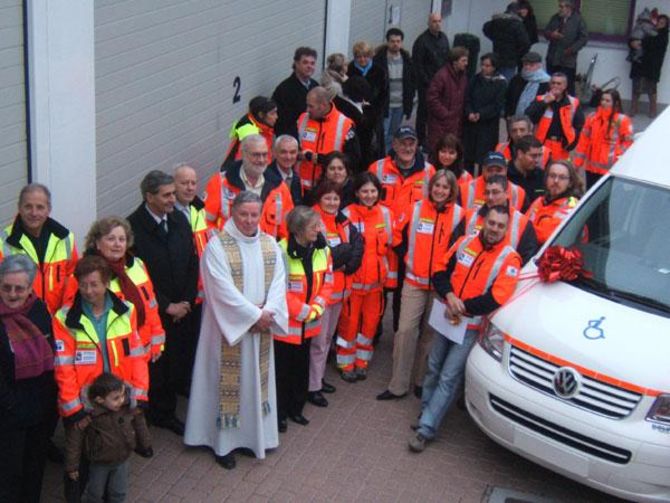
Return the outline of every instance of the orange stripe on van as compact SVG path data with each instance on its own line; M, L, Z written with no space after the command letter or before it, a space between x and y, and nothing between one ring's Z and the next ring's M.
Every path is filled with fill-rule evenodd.
M505 334L505 340L514 345L540 358L560 366L568 366L577 370L583 375L608 384L633 392L654 397L664 393L658 390L643 387L591 370L545 352L526 343L514 338L508 334Z

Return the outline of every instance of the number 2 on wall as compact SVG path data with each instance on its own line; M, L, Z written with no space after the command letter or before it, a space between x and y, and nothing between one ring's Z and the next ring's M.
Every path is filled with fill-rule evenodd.
M233 88L234 86L235 90L232 102L234 104L240 101L241 100L240 91L241 83L241 79L239 76L235 76L233 83Z

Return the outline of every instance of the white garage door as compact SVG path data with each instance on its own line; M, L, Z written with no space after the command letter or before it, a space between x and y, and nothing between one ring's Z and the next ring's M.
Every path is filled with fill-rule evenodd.
M432 0L402 0L401 5L401 27L405 35L405 41L404 45L407 50L411 52L412 45L418 36L427 29L427 22L428 16L431 11Z
M24 46L22 1L13 0L0 0L0 224L5 225L10 222L16 212L17 197L20 189L27 181L27 169L26 104L24 72Z
M369 42L375 47L383 42L388 14L387 9L388 0L352 0L350 24L349 49L348 53L351 55L351 49L354 43L363 40Z
M228 142L227 137L232 122L244 114L249 100L259 94L270 96L275 86L290 74L293 54L296 47L306 45L315 48L322 57L326 0L276 0L272 2L255 2L236 0L147 0L141 1L95 0L96 123L98 215L129 214L140 201L138 186L142 177L151 169L169 170L179 161L189 162L199 171L202 187L206 177L216 170L223 159Z
M405 46L409 51L417 36L427 28L427 18L431 8L432 0L352 0L349 45L349 55L351 55L351 48L356 41L363 40L370 42L375 47L384 43L386 30L393 26L401 28L405 34Z

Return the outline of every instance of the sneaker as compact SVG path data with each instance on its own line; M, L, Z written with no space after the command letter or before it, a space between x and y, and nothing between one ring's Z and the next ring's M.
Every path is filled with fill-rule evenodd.
M408 444L410 451L418 453L423 452L426 446L428 439L420 433L415 434L417 435L412 435L409 440Z
M354 371L342 371L340 376L342 380L343 380L347 382L352 383L356 382L358 380L357 375Z
M358 367L355 370L356 379L362 381L366 379L367 377L367 369Z

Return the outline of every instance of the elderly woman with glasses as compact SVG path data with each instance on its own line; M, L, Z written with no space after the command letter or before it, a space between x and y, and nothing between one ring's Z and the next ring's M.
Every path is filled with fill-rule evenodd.
M32 286L36 271L35 263L26 255L9 255L0 265L0 447L0 502L39 502L48 443L56 407L56 388L53 369L54 354L52 348L51 318L45 304L33 293Z
M287 221L289 237L278 243L284 254L288 282L287 299L289 315L289 335L274 335L274 342L278 409L278 425L280 433L287 430L287 419L304 426L310 422L303 415L303 409L308 397L310 357L310 347L312 339L321 333L321 319L328 304L332 292L333 282L332 260L330 250L322 233L323 225L320 215L313 209L303 206L297 206L288 214Z

